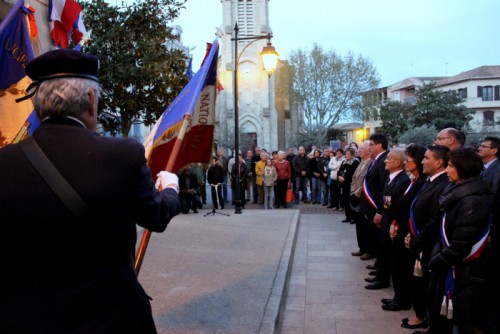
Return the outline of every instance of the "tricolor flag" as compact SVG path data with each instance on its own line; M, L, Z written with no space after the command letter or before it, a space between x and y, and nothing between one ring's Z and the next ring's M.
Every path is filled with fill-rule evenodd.
M217 38L211 45L208 54L201 67L191 80L162 115L145 141L146 157L154 178L158 172L164 170L180 130L185 114L191 115L190 122L171 172L176 172L188 164L197 162L208 163L212 154L212 148L214 136L215 112L216 84L217 65L219 44Z
M29 126L27 119L33 111L33 106L30 100L26 100L20 103L16 103L14 99L22 97L25 93L24 91L32 81L26 76L25 67L28 62L34 58L32 47L30 41L27 20L29 13L28 9L24 5L24 0L19 0L0 24L0 125L0 148L15 141L16 137L25 126Z
M50 33L54 45L59 47L66 48L68 47L71 34L74 43L77 44L82 40L83 36L86 32L81 16L82 8L75 0L49 0L49 11Z

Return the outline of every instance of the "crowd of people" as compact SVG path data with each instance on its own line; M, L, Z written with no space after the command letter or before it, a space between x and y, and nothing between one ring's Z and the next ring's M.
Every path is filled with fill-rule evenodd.
M341 222L355 224L359 250L351 254L363 260L375 259L375 263L367 266L370 271L365 288L371 290L393 287L394 297L381 300L381 308L386 311L414 310L414 316L402 319L399 326L410 329L428 328L428 332L418 331L414 333L452 333L455 324L461 333L496 333L500 330L497 324L498 308L495 302L499 290L495 285L498 250L494 242L497 232L494 224L499 218L500 163L499 158L500 138L487 136L479 147L464 147L465 136L454 128L441 130L433 144L426 147L416 144L389 149L387 138L381 134L374 134L359 147L354 142L344 149L318 148L313 146L308 150L304 147L268 153L265 149L255 148L255 152L247 151L245 159L239 154L240 165L234 164L219 151L207 173L212 174L217 170L217 178L208 182L219 196L214 199L214 206L222 207L227 200L226 172L234 187L238 176L242 203L251 202L267 209L287 208L286 191L293 188L295 204L304 203L324 206L333 210L344 210L345 217Z
M499 218L500 159L499 161L500 139L496 137L486 137L478 148L464 147L465 136L454 128L448 128L440 131L434 144L426 147L416 144L409 144L405 149L397 148L389 150L387 138L380 134L375 134L357 151L362 161L355 171L351 187L351 208L358 202L352 198L359 198L360 210L354 213L359 250L351 254L365 260L375 258L374 264L366 267L371 270L365 288L371 290L393 287L394 293L393 298L381 299L381 308L386 311L413 310L415 315L401 320L400 327L417 330L413 333L453 333L454 326L458 328L458 333L500 333L498 322L499 310L497 299L500 290L497 283L498 269L497 223Z

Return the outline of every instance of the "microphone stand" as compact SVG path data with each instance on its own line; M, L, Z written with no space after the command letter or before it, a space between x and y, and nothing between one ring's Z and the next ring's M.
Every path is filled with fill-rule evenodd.
M205 214L203 217L205 217L209 215L215 216L215 214L218 214L226 216L230 216L231 215L220 212L216 211L215 207L213 207L212 211ZM216 195L217 203L217 207L220 207L220 203L218 195L218 191L217 187L221 184L220 183L214 186Z

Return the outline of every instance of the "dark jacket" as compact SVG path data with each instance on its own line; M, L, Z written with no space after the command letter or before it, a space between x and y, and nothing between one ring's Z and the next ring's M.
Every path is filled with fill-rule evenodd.
M223 174L224 174L223 170L221 166L216 164L215 166L211 166L208 170L207 175L207 182L210 184L215 184L222 183L223 181Z
M372 166L368 170L365 176L366 183L376 205L380 202L381 196L382 191L389 174L385 169L385 164L384 162L388 154L388 151L385 151L374 161ZM370 219L376 214L376 209L371 205L367 199L364 194L361 197L361 202L360 204L361 212L364 212Z
M389 241L389 231L393 220L395 220L396 215L396 211L403 197L405 191L410 183L410 180L405 171L400 171L389 184L386 184L382 192L380 201L376 212L382 215L381 237L382 241Z
M360 163L358 159L353 158L353 161L350 163L346 162L348 161L344 159L339 170L337 174L337 176L343 176L345 181L341 183L342 189L344 189L349 195L350 193L350 188L355 170L356 170Z
M156 190L146 163L143 145L132 139L120 139L100 137L72 120L63 118L46 120L34 135L38 144L62 175L91 208L90 218L81 224L61 202L34 169L21 151L19 144L10 145L0 150L0 219L3 239L0 245L0 260L4 269L3 282L0 292L0 333L156 333L148 298L138 281L133 266L136 242L136 224L157 232L164 231L170 219L181 210L176 190L166 189L160 193Z
M408 192L404 193L399 204L396 209L395 215L395 219L399 229L398 234L395 240L404 244L404 239L407 235L409 231L409 215L410 207L413 201L425 183L427 175L422 175L417 179L415 180L412 186Z
M440 209L438 201L443 191L450 182L445 172L436 178L432 182L427 181L415 198L415 202L413 208L415 222L419 231L419 235L411 238L410 245L410 251L415 255L419 255L423 250L422 265L426 268L433 248L439 237L439 225L441 217Z
M293 172L295 176L296 177L300 177L302 176L301 172L305 171L306 172L308 171L309 161L310 160L306 155L300 156L302 155L298 155L294 158L293 163Z
M488 184L479 177L464 180L445 189L439 201L442 212L446 214L444 228L449 244L446 248L441 241L438 252L435 252L429 263L429 267L443 282L449 270L454 267L455 278L454 307L454 318L457 322L470 323L477 314L482 307L480 297L482 288L487 278L488 266L486 259L488 250L487 246L478 258L464 261L471 251L472 247L479 239L490 223L491 208L488 199Z

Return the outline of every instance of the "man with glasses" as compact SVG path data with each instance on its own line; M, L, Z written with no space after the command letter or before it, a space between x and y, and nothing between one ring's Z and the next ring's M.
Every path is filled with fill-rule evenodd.
M500 138L496 137L485 137L478 149L478 154L481 158L483 162L485 170L482 175L483 179L487 181L490 187L490 195L492 199L492 213L493 211L491 234L491 256L490 258L491 268L497 268L500 257L500 249L498 245L498 222L500 219L500 198L499 194L500 186L500 159L498 159L500 152ZM500 308L498 304L498 298L500 298L500 288L497 282L500 278L497 270L492 270L492 276L490 280L489 288L492 294L490 299L491 303L488 308L490 311L488 325L491 333L497 333L500 329Z
M464 134L457 130L453 128L446 128L441 130L438 135L433 145L441 145L449 148L451 150L449 151L459 148L463 146L465 142Z

